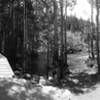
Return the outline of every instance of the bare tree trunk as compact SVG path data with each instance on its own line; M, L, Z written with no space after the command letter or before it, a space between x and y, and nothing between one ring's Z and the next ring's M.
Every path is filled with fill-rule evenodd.
M99 75L100 71L100 64L99 57L100 59L99 55L100 57L99 52L99 7L98 2L100 1L96 0L96 8L97 12L96 19L97 29L96 27L97 37L96 43L97 53L97 60L98 70L99 68L98 73Z
M49 37L50 39L49 34L49 30L48 28L47 37L47 64L46 68L47 66L46 71L46 76L48 80L48 76L50 65L50 41ZM48 8L46 8L46 12L48 15ZM48 19L49 21L49 18ZM49 23L48 24L49 26Z
M24 51L23 49L23 57L24 55L23 60L24 60L23 63L23 73L25 73L26 63L26 0L24 0L24 14L23 18L24 24L24 34L23 47Z
M4 54L5 50L5 32L3 30L3 33L2 44L1 52Z
M64 17L63 14L63 0L61 0L60 3L61 16L61 55L60 59L61 57L60 64L60 79L64 78L63 77L63 68L64 56L63 52L64 54L64 42L63 44L64 40L64 37L63 39L64 34L63 29L64 27L63 22L64 24L63 17Z
M91 55L90 52L91 54L90 49L90 33L88 31L88 53L90 58Z
M47 69L46 76L48 80L48 78L49 66L50 62L49 64L50 60L50 48L49 50L50 46L49 39L49 34L48 32L48 36L47 47Z
M93 40L93 0L91 2L91 55L93 59L95 58L94 53L93 47L94 49Z
M64 33L65 41L65 51L64 49L65 53L64 55L65 55L64 59L65 57L65 65L67 66L68 65L67 62L67 51L66 53L67 49L67 2L66 0L65 12L65 35Z
M58 40L57 27L57 2L55 1L53 1L54 5L54 19L55 17L54 22L54 53L53 57L54 55L53 60L55 61L53 61L56 65L58 62Z

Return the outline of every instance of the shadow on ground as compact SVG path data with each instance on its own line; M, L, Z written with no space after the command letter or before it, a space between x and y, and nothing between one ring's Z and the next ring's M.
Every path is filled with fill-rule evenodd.
M53 100L53 99L50 95L46 94L43 94L41 90L41 87L39 87L34 84L35 85L25 82L22 80L14 80L13 82L12 78L10 81L10 79L6 79L4 80L0 80L0 100L33 100L34 97L34 100Z
M62 80L62 85L65 87L63 88L67 88L72 92L78 95L78 94L82 94L85 93L90 92L96 89L96 84L100 82L100 78L98 77L96 76L98 75L90 75L86 73L82 72L78 74L75 74L67 75L63 81Z

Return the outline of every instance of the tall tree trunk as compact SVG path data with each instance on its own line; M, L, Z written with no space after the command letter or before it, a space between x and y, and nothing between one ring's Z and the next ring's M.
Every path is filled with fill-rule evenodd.
M64 55L65 55L64 59L65 57L65 62L66 68L68 64L67 63L67 51L66 53L67 49L67 2L66 0L65 12L65 35L64 33L65 41L65 51L64 49L65 53Z
M24 24L24 35L23 48L24 49L23 52L23 57L24 55L23 60L24 60L23 63L23 74L25 72L26 64L26 0L24 0L24 14L23 18Z
M54 19L55 17L54 22L54 54L53 57L54 55L53 59L55 64L59 63L58 62L58 40L57 27L57 2L56 1L52 2L54 3Z
M94 53L93 47L94 49L93 40L93 0L91 2L91 55L93 59L95 58Z
M90 49L90 32L88 30L88 53L90 58L91 55L90 52L91 54Z
M1 32L2 36L2 37L1 41L2 39L1 44L1 53L3 53L4 55L5 51L5 29L3 24L4 24L3 16L2 16L4 12L4 6L3 8L4 4L3 6L2 2L0 2L0 7L1 5L0 9L1 13L0 12L1 22L1 30L2 34Z
M63 77L63 69L64 57L64 53L63 55L64 51L64 39L63 38L64 34L63 29L64 27L63 22L64 24L63 17L63 0L61 0L60 3L61 16L61 55L60 59L61 57L60 64L60 79L64 78Z
M50 68L50 37L49 37L49 28L47 33L47 66L46 66L47 68L46 69L47 72L46 72L46 76L48 80L49 67ZM46 12L48 14L48 8L46 8ZM49 18L48 18L49 21ZM48 24L49 25L49 24ZM48 26L49 27L49 26Z
M99 5L98 4L99 0L96 0L96 7L97 13L96 18L96 22L97 26L96 24L97 28L96 26L97 39L96 41L97 53L97 60L98 70L98 74L100 74L100 64L99 57L100 59L99 50Z
M49 37L49 33L48 31L48 35L47 48L47 64L46 68L47 66L46 71L47 69L46 76L48 80L49 67L50 65L50 48Z
M1 52L4 54L5 50L5 33L3 29L3 33L2 44Z

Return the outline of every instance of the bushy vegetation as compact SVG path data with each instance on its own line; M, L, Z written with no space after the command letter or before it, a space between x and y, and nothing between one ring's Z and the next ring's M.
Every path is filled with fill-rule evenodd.
M60 1L54 0L5 0L1 0L0 3L0 32L0 51L7 57L10 62L10 63L14 70L19 69L20 66L23 71L21 72L26 72L28 69L32 71L33 65L37 66L36 63L38 59L38 57L41 52L45 52L45 58L47 57L46 61L45 62L47 66L46 68L48 74L49 67L53 66L59 68L61 71L59 76L63 76L63 71L66 66L67 69L68 65L67 62L67 57L68 53L78 52L84 50L83 47L87 48L87 44L89 45L88 48L93 48L94 50L93 44L96 40L96 34L91 35L91 32L95 34L95 25L93 22L82 20L84 19L79 19L75 16L68 16L67 13L67 8L72 8L76 5L76 0L67 0L65 3L65 0ZM92 26L92 31L91 28L91 24ZM92 45L90 45L90 41Z

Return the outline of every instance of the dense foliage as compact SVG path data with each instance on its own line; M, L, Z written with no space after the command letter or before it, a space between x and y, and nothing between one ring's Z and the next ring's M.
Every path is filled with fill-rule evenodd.
M50 67L52 62L54 67L55 66L59 68L63 69L62 66L66 67L67 63L66 61L67 59L67 51L69 47L72 49L81 44L81 42L88 44L90 33L91 35L91 22L80 19L74 16L67 16L67 13L64 14L63 11L64 9L66 13L68 7L73 8L76 3L76 0L67 1L63 0L62 1L52 0L0 0L0 50L4 55L8 57L8 59L15 70L17 69L15 68L23 67L23 70L25 70L32 67L31 63L32 63L39 53L40 52L45 52L47 56L47 66ZM67 37L68 33L71 32L71 36ZM92 24L94 28L95 31L95 26L92 22ZM95 33L94 36L93 40L95 40ZM85 41L80 41L83 40Z

